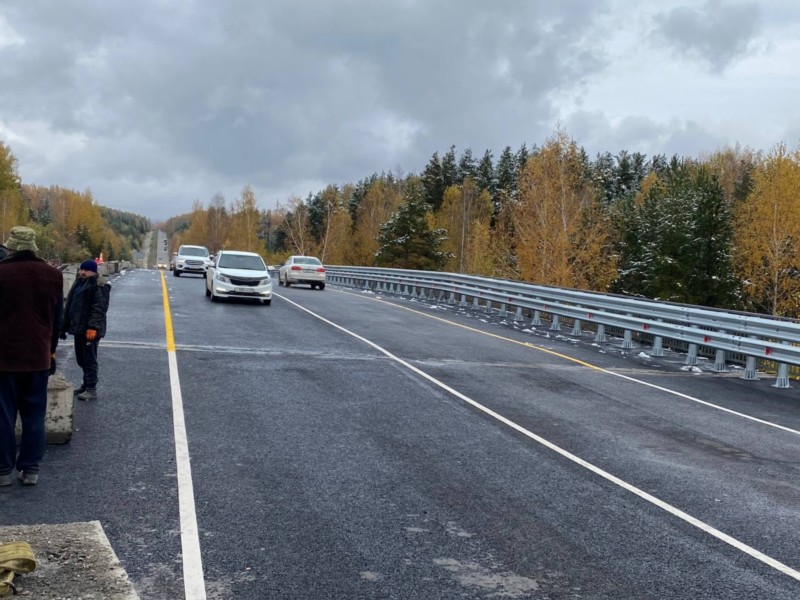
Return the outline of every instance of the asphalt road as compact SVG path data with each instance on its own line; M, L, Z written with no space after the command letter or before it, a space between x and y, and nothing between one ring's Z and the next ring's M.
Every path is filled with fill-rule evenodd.
M800 399L797 389L775 389L768 378L748 383L735 376L682 371L680 356L650 359L642 348L621 352L618 339L597 346L588 334L579 340L469 311L350 290L276 287L271 307L243 302L210 303L204 295L202 278L166 274L185 419L205 588L208 598L277 599L653 598L790 599L800 598ZM128 271L114 282L107 338L101 343L99 401L75 404L75 434L68 446L50 447L37 488L14 487L0 493L0 524L60 523L99 520L143 600L184 598L183 560L171 392L160 271ZM58 353L67 375L78 382L78 371L68 345Z

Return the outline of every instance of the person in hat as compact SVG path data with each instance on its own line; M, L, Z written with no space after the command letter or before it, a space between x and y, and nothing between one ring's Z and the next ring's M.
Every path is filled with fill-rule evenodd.
M76 361L83 371L82 385L74 391L79 400L97 400L98 366L98 350L99 342L106 332L106 314L109 306L110 286L105 279L98 275L98 265L93 259L87 259L80 264L78 275L67 296L61 333L61 338L66 339L68 333L73 335Z
M20 480L26 485L35 485L38 480L39 468L46 449L45 420L48 400L47 395L48 376L54 373L56 368L55 355L61 323L63 299L63 278L61 273L36 256L37 248L35 231L27 227L17 226L12 228L5 244L8 255L0 264L0 330L2 337L0 348L0 487L12 484L12 471L16 468ZM22 435L18 453L15 437L15 427L18 414L22 425Z

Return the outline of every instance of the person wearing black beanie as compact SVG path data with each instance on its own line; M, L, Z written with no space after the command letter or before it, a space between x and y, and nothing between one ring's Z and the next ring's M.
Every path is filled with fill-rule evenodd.
M80 264L78 275L67 296L60 338L65 340L68 334L72 334L74 338L76 361L83 371L82 385L74 391L79 400L96 400L99 369L98 360L98 350L100 339L106 334L106 315L109 304L111 286L98 273L98 264L89 258Z

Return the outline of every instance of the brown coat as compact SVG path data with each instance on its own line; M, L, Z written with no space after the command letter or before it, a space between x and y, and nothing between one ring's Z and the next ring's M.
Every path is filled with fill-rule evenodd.
M24 372L48 370L50 366L50 355L57 347L63 301L63 277L60 271L50 266L30 251L19 251L0 263L0 372Z

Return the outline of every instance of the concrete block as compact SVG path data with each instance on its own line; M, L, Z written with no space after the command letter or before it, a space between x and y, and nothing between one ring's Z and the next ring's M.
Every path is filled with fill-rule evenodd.
M48 404L45 424L48 444L62 444L70 441L73 431L73 387L63 374L57 373L49 378L48 385ZM18 417L16 431L18 440L21 433L21 425Z

